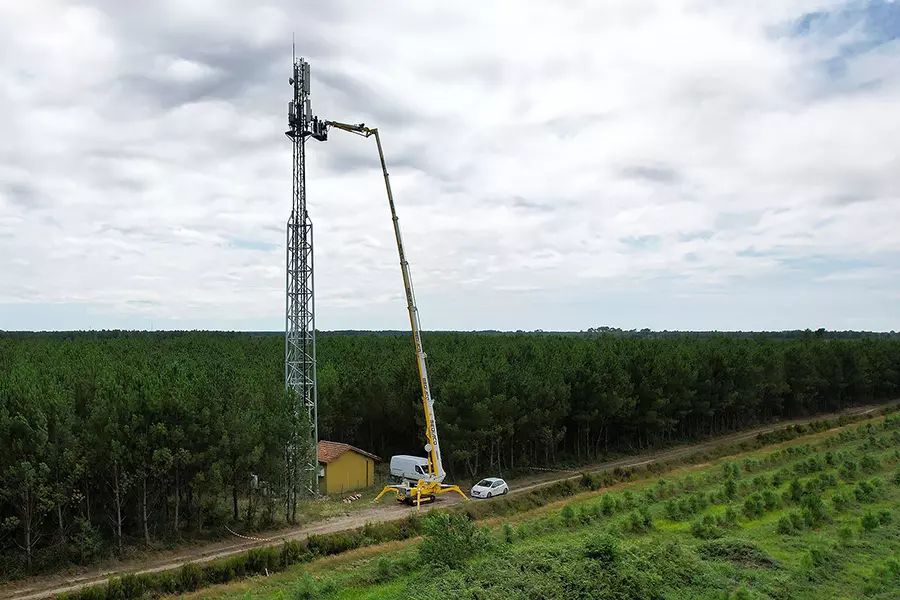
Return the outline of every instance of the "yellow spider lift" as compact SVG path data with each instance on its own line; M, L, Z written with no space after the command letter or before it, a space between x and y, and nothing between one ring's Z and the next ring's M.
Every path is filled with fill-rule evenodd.
M426 358L421 339L418 311L416 307L408 261L406 260L384 155L378 129L366 127L363 123L356 125L330 121L324 121L326 126L363 136L367 138L374 135L379 155L391 213L405 289L412 332L416 351L418 370L421 385L423 406L426 419L426 435L428 442L424 448L427 453L427 473L417 480L405 479L399 484L385 486L375 499L376 502L386 493L393 491L398 501L419 507L423 501L434 501L437 495L448 492L455 492L467 500L466 496L457 486L442 484L446 474L443 468L434 412L434 401L431 394L426 365Z

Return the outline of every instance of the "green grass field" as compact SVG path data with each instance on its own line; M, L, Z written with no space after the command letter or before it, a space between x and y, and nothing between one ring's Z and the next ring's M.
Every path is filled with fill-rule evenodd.
M362 549L297 567L271 577L259 577L194 593L197 598L299 599L303 598L382 599L418 597L498 599L523 598L797 598L896 598L900 587L900 417L893 416L697 466L631 484L587 493L513 517L476 523L463 514L429 516L422 538Z

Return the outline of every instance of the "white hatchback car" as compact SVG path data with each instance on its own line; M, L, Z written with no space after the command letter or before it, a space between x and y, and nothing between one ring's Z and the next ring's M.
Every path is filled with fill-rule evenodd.
M507 494L509 490L507 483L503 479L497 478L485 478L477 483L471 490L470 495L475 498L490 498L495 496Z

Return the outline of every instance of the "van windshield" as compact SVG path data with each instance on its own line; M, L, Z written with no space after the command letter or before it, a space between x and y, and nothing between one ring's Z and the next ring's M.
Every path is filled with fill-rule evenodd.
M483 487L490 487L493 482L492 480L488 479L484 479L482 480L476 484L476 486Z

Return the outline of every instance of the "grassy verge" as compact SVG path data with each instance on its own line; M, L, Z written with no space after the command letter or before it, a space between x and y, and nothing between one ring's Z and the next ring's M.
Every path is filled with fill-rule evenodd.
M734 457L713 464L615 487L602 493L584 492L559 505L546 507L481 528L465 514L436 514L423 523L423 538L396 544L378 553L357 554L327 565L318 563L271 577L261 577L237 586L220 586L194 595L206 598L408 598L411 590L441 598L562 598L595 597L638 598L892 598L900 585L900 512L900 418L892 417Z
M302 564L307 564L325 557L338 555L384 542L406 540L418 537L422 532L423 520L416 516L411 516L402 521L373 524L354 530L285 543L281 547L258 548L245 553L202 565L188 564L179 570L141 575L131 575L112 580L106 585L83 589L66 597L79 600L126 600L139 597L192 592L204 587L262 574L266 576ZM558 482L524 493L489 502L465 504L443 512L458 516L464 513L468 520L483 520L531 513L536 509L584 494L628 482L635 484L652 480L660 474L669 472L693 461L708 461L739 452L762 448L775 443L821 432L856 419L844 417L831 421L817 421L806 425L792 426L761 435L753 440L727 445L664 462L652 463L636 469L619 469L598 473L585 473L578 479ZM415 560L395 564L383 562L379 578L396 577L415 566ZM632 492L626 490L620 507L599 506L597 515L611 516L616 510L631 506ZM795 458L792 452L784 451L778 460L789 461ZM748 455L745 459L745 468L749 468L758 459ZM692 486L689 473L684 479L684 486ZM561 514L575 509L570 506L560 509ZM634 513L629 519L644 518L643 514ZM317 590L317 594L321 595L328 590ZM307 577L307 586L314 586Z

